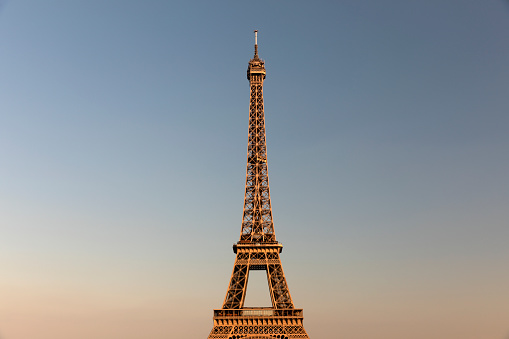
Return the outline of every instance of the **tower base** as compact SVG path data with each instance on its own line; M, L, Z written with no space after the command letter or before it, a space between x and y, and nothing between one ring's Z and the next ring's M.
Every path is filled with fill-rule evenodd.
M303 326L303 309L284 309L262 308L244 308L242 309L224 309L214 310L214 326L207 339L309 339L309 338Z

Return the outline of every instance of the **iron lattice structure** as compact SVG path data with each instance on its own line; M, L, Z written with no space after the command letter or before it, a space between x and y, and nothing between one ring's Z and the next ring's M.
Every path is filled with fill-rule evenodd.
M247 159L246 184L242 225L240 239L233 247L236 258L232 274L222 309L214 310L214 326L209 335L208 339L239 339L243 338L256 339L284 339L309 338L303 326L303 309L295 309L287 284L280 258L283 246L276 241L272 216L267 165L267 155L263 98L263 84L266 74L264 62L258 57L257 31L255 31L255 53L248 66L247 77L250 83L250 102ZM244 303L250 270L266 270L272 307L245 308Z

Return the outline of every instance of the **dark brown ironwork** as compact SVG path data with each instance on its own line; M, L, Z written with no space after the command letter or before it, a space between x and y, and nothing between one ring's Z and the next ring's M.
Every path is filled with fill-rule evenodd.
M263 95L263 84L266 74L264 62L258 57L257 31L255 31L255 53L248 66L247 77L250 83L250 102L247 159L246 184L242 225L240 239L233 247L236 258L231 278L222 309L214 310L214 325L208 339L238 339L242 338L259 339L282 339L309 338L303 326L303 309L295 309L287 284L280 258L283 246L276 241L273 222L269 188ZM250 270L266 270L272 307L258 308L245 308L244 303Z

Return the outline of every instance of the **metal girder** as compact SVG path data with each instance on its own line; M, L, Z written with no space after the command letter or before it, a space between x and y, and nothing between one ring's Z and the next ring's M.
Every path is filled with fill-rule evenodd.
M250 83L250 100L246 178L245 195L242 224L239 242L233 246L236 258L227 292L221 309L214 311L214 326L208 338L214 339L309 339L303 325L303 311L295 308L287 284L280 258L283 246L276 241L272 216L267 165L267 155L263 98L263 82L266 76L264 61L259 58L257 45L255 42L255 55L249 62L247 76ZM245 308L244 304L250 270L266 270L272 307L258 308Z
M293 309L294 307L283 270L279 255L281 245L246 245L237 248L237 254L228 290L223 305L223 309L241 309L244 304L248 279L250 270L265 270L267 274L269 289L273 309Z

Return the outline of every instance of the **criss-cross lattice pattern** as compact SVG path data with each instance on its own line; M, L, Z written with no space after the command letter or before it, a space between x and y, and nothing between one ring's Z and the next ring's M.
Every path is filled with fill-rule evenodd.
M281 246L270 246L255 248L247 245L237 249L237 255L227 293L223 305L223 309L242 309L245 299L248 279L250 270L265 270L267 273L268 284L273 308L278 309L293 309L294 307L284 274L279 255L279 251L281 250Z
M218 326L214 327L209 336L209 339L298 339L309 338L302 325L282 325L236 326L231 325L229 326Z
M266 74L265 70L264 61L260 59L256 53L253 59L250 60L247 73L248 79L250 82L250 101L247 156L246 182L242 228L240 238L240 242L276 242L273 223L269 189L269 182L267 166L267 150L266 145L265 122L263 98L263 82Z
M255 43L255 54L248 64L247 77L250 83L250 101L247 158L246 183L242 227L239 242L233 246L236 257L228 289L221 309L214 310L214 326L209 335L208 339L309 339L303 325L303 309L295 309L284 274L280 258L282 247L276 240L272 216L267 165L267 154L263 97L263 84L266 74L264 63L258 56L258 47ZM262 307L244 308L244 304L250 270L266 270L267 278L272 307Z

